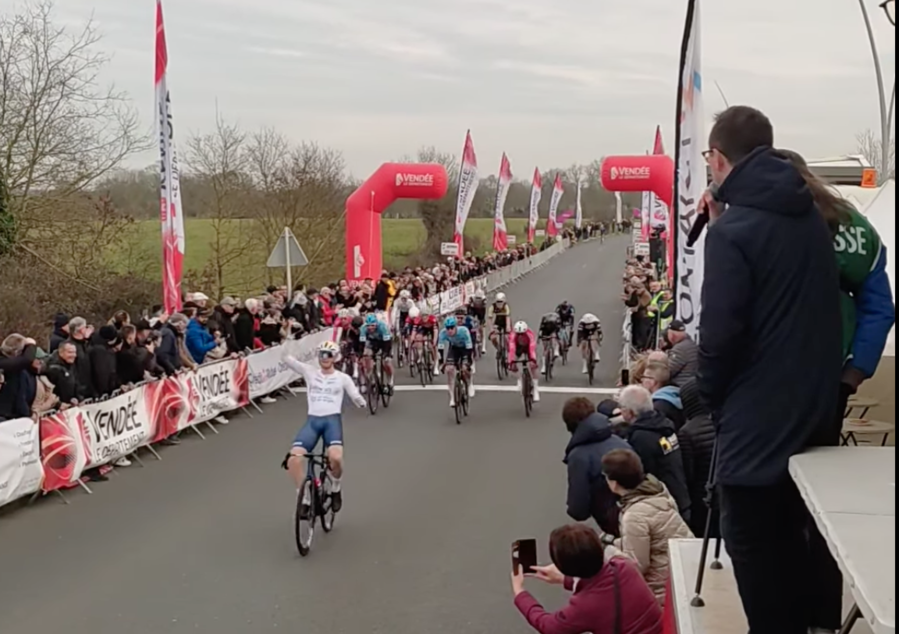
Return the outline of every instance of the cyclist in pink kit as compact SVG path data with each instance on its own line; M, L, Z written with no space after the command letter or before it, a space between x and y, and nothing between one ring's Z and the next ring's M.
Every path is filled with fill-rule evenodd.
M535 334L524 321L519 321L514 324L512 331L508 336L508 349L509 371L517 375L518 366L515 362L523 357L527 357L533 384L533 401L538 403L540 399L538 386L537 357L536 351L537 341ZM521 377L517 379L517 387L520 392L522 388Z

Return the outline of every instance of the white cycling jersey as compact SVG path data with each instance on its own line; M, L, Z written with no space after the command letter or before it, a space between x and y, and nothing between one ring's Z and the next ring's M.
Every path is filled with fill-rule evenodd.
M322 417L342 414L344 394L348 395L357 406L363 406L365 401L351 377L344 373L336 370L328 374L324 374L320 368L300 361L291 356L286 356L284 360L288 367L303 376L307 387L308 415Z

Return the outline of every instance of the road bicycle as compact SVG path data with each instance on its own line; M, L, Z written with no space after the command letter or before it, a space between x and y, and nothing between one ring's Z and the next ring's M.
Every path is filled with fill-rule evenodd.
M501 380L508 376L507 341L507 336L505 330L497 330L496 366L498 379Z
M324 445L318 453L307 454L307 476L297 495L294 516L294 531L297 548L301 556L306 557L311 550L315 532L316 521L320 522L322 529L327 533L333 530L337 513L332 507L330 468Z
M594 380L596 364L595 352L594 348L595 336L591 336L588 340L587 353L588 353L587 364L588 385L593 385Z
M389 407L391 396L386 377L383 355L380 350L373 356L373 369L369 372L365 373L364 381L366 390L366 399L370 413L375 415L381 402L385 408Z
M468 374L470 371L470 364L467 359L463 363L461 368L457 367L453 386L454 394L454 412L457 425L461 424L463 418L468 416L469 412L469 383Z
M543 361L543 374L547 383L552 379L553 366L554 360L554 337L542 337L541 340L544 358Z
M530 368L530 361L527 359L520 359L512 362L515 365L521 366L521 394L524 404L526 417L530 417L534 403L534 388L533 379Z
M564 336L559 338L559 344L562 366L567 365L568 359L568 354L570 350L573 333L573 329L571 324L566 324L563 328Z
M415 364L422 387L433 383L433 359L430 344L422 341L415 343L414 352Z

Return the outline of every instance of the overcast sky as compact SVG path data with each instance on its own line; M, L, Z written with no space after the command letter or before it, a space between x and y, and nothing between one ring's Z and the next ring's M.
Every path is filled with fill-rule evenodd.
M352 173L363 178L381 163L431 145L460 154L466 128L472 131L482 173L497 171L501 151L508 151L515 176L529 175L536 163L544 168L582 163L613 153L642 153L651 147L655 126L661 123L667 150L672 148L678 56L687 0L168 0L164 4L169 52L169 81L179 138L209 129L216 109L245 127L274 126L296 140L313 140L342 151ZM852 152L857 131L879 127L877 93L870 50L857 0L706 0L702 5L704 100L708 116L725 106L712 81L718 82L730 102L758 106L773 119L777 143L816 158ZM104 34L103 46L114 56L105 76L131 95L148 127L152 124L155 0L58 0L58 17L74 24L93 15ZM874 0L867 0L891 87L896 34ZM135 161L148 164L152 154Z

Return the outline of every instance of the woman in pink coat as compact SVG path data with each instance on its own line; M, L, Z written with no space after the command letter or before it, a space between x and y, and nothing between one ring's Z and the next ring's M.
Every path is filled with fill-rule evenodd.
M662 634L662 615L660 607L653 594L632 562L625 557L615 556L606 561L600 536L585 524L572 524L555 529L550 536L550 555L553 565L535 568L535 574L529 575L551 584L561 585L573 592L566 607L554 613L547 612L533 596L524 589L524 576L519 566L513 573L512 583L516 606L534 629L543 634Z

